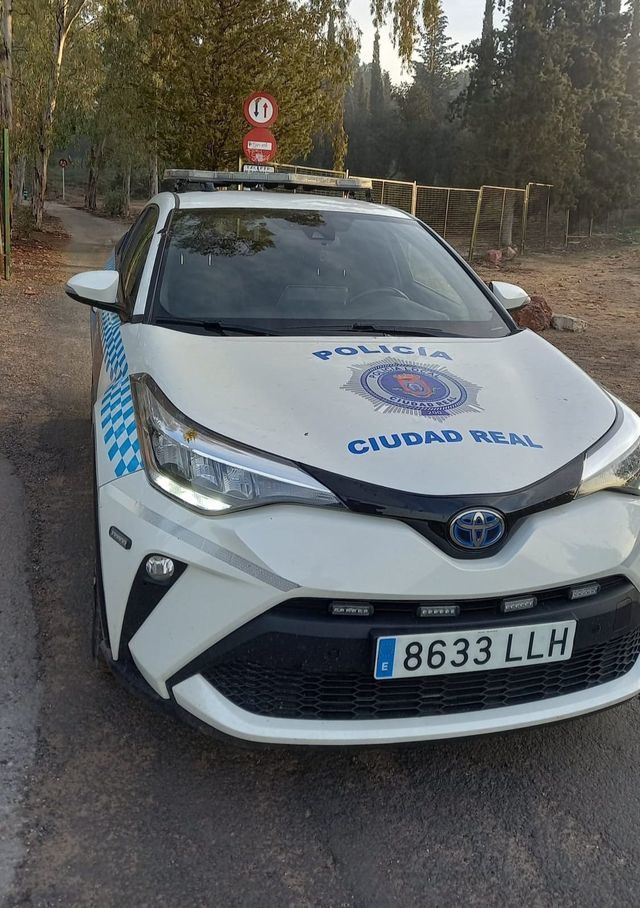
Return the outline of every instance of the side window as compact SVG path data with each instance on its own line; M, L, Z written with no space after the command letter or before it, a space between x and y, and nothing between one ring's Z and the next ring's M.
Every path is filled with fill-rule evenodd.
M121 289L125 304L129 313L133 310L142 275L158 218L159 211L155 206L151 206L143 212L139 219L131 229L122 257L120 265L121 281Z

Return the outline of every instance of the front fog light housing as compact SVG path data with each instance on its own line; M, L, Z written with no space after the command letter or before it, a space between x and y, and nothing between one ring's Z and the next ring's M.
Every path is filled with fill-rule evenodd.
M169 557L157 554L153 554L147 558L145 565L145 569L148 576L153 580L161 582L169 581L173 577L175 570L175 565L173 560Z

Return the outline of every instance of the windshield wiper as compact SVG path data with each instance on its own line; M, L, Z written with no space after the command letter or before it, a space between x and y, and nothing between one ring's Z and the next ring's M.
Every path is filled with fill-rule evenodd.
M360 322L356 322L345 325L318 325L324 330L329 329L336 332L355 333L372 333L383 336L430 337L462 337L463 335L456 334L436 329L430 329L429 331L419 330L415 330L410 327L397 327L395 326L387 327L373 323Z
M193 327L200 328L218 334L223 335L228 332L238 334L260 336L274 335L280 333L267 329L260 328L253 326L246 326L231 322L211 320L200 320L175 317L159 317L154 320L154 324L161 325L183 327Z

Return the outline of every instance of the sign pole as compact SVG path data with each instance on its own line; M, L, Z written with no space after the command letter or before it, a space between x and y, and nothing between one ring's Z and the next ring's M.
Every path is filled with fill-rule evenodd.
M69 163L69 160L66 158L61 158L58 163L62 171L62 202L65 203L65 170Z

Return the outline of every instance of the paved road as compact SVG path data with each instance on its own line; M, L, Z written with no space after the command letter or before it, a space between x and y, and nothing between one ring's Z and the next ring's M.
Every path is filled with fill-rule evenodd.
M28 563L38 631L40 702L34 767L29 769L22 818L26 857L6 898L8 906L244 906L434 906L449 905L552 906L637 905L640 901L640 713L638 702L571 724L498 737L418 747L350 752L251 751L226 748L154 711L94 669L89 654L92 569L89 408L89 355L86 311L57 292L4 322L4 356L0 357L0 450L15 466L14 504L25 489L30 530ZM69 251L69 266L102 262L114 226L81 213L57 210L75 237ZM31 639L28 619L14 631L24 634L24 664L28 664ZM8 560L20 559L19 538L14 552ZM7 471L0 466L0 491ZM31 685L28 668L21 683Z

